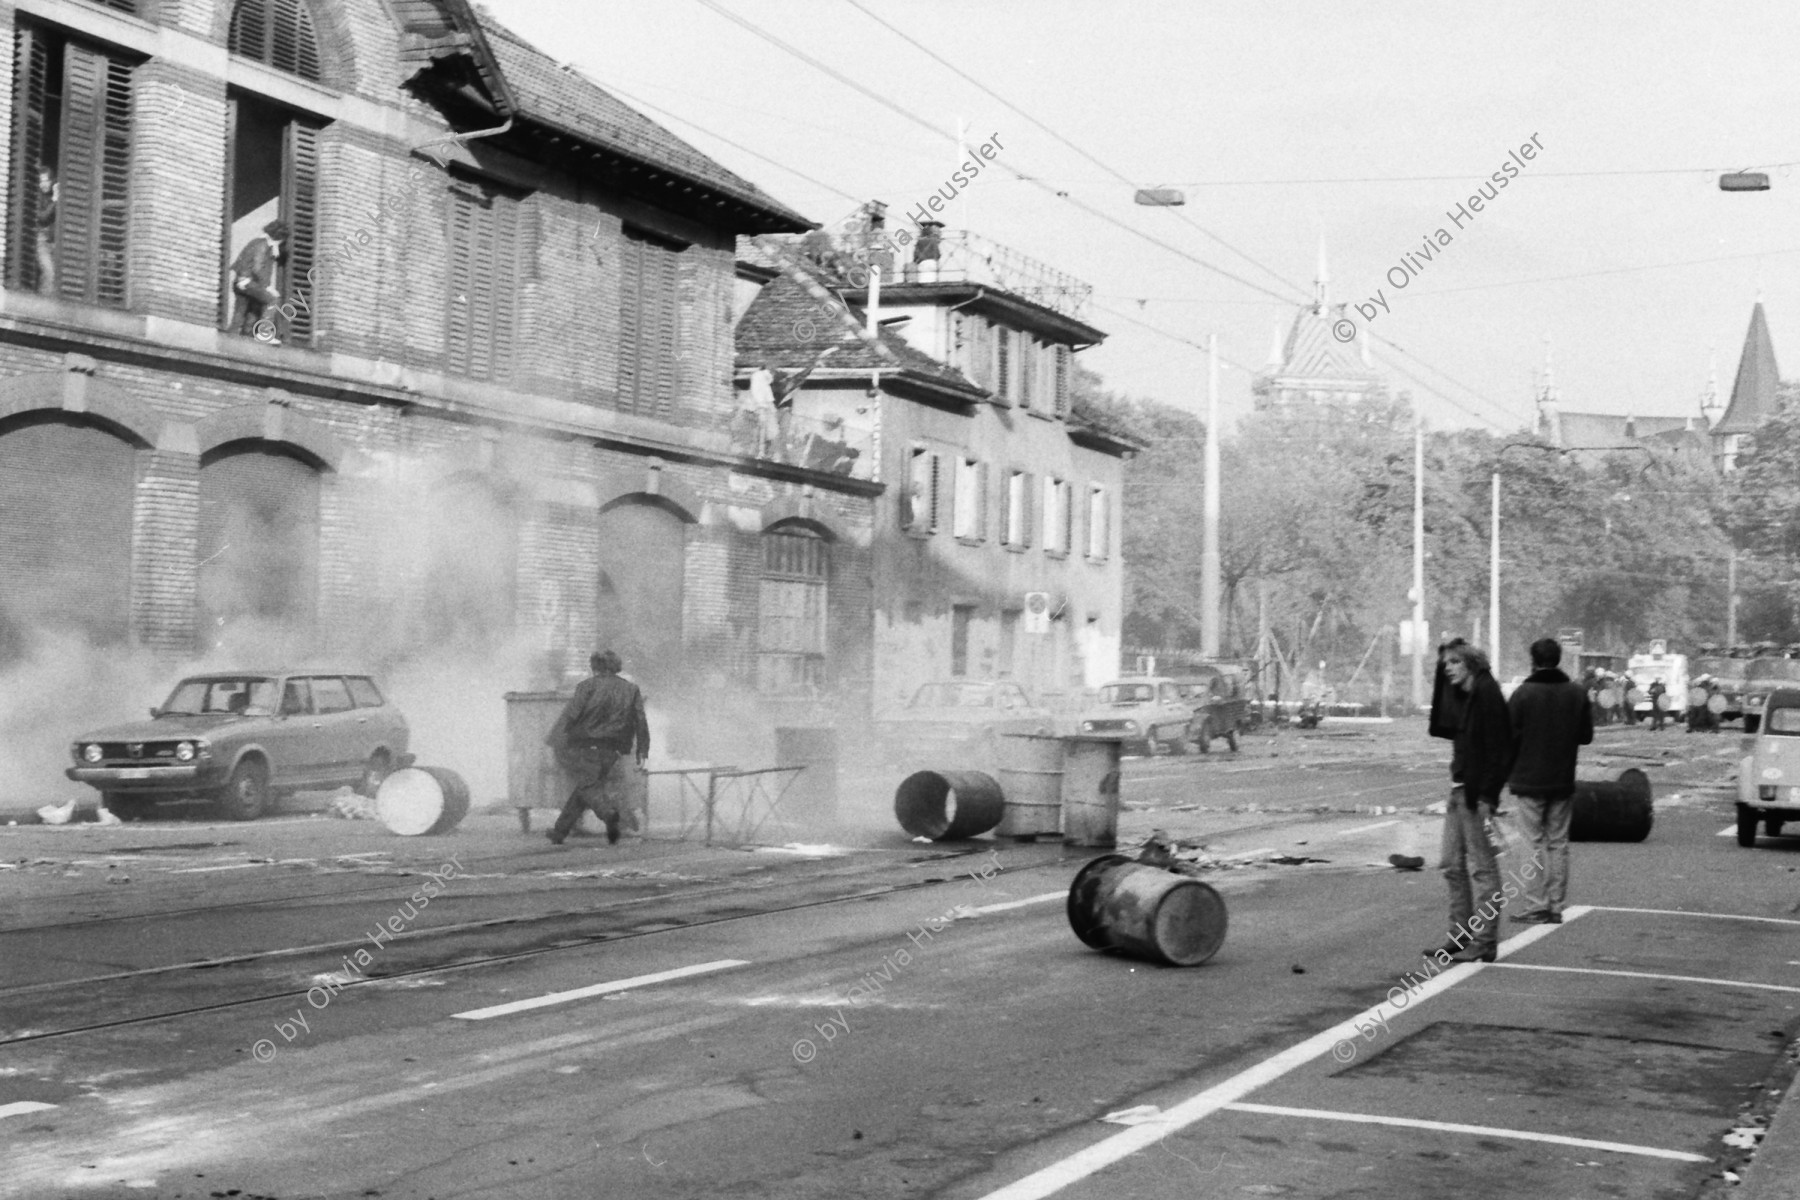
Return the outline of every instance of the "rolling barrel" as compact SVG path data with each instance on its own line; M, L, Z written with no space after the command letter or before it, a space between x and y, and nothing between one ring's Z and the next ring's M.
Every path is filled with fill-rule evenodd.
M1061 832L1064 747L1060 738L1052 736L1014 733L1001 738L999 774L1004 796L1004 815L996 831L1000 837L1030 839L1042 835L1057 835Z
M1115 855L1105 855L1086 864L1073 879L1067 902L1069 921L1078 938L1089 947L1176 966L1196 966L1210 959L1222 945L1227 932L1227 912L1221 895L1204 882Z
M468 812L470 800L467 784L454 771L439 767L409 767L388 775L377 789L376 805L378 817L394 833L404 836L437 835L451 831Z
M1622 772L1616 781L1577 781L1570 830L1571 841L1598 841L1641 842L1648 837L1653 824L1652 789L1648 777L1642 770L1631 768Z
M980 772L936 771L927 770L914 773L901 782L895 794L895 814L906 833L939 841L971 838L994 828L1002 819L1005 807L1000 787L993 778Z

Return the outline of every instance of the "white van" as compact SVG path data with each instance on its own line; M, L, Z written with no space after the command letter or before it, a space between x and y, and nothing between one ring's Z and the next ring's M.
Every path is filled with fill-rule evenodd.
M1669 717L1679 721L1684 718L1689 690L1688 665L1686 655L1662 653L1663 642L1652 642L1652 653L1632 656L1628 659L1627 674L1633 682L1633 692L1640 697L1634 704L1634 711L1647 715L1653 708L1647 694L1651 683L1660 679L1666 691L1659 701Z

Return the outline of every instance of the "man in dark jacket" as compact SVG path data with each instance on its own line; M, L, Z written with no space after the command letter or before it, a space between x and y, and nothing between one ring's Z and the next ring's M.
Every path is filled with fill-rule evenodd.
M1505 899L1499 881L1495 852L1487 831L1512 764L1512 732L1505 699L1491 674L1486 654L1464 643L1447 645L1439 667L1449 691L1441 706L1435 696L1430 731L1440 737L1455 714L1451 796L1447 804L1440 863L1450 892L1449 933L1447 944L1426 951L1427 957L1444 955L1454 962L1495 961L1498 916Z
M621 772L639 768L648 754L650 737L643 696L635 684L618 676L623 663L610 649L590 656L591 676L581 682L545 740L575 784L547 838L559 846L577 823L584 808L592 811L605 823L609 844L619 841L621 815L629 815L629 792ZM635 763L626 763L626 757L635 754Z
M1568 841L1579 746L1593 743L1593 725L1584 690L1558 668L1562 649L1555 639L1543 638L1530 645L1533 672L1514 692L1508 703L1513 739L1513 766L1508 784L1518 801L1520 827L1543 873L1533 872L1525 884L1525 911L1514 917L1519 922L1561 924L1568 872Z

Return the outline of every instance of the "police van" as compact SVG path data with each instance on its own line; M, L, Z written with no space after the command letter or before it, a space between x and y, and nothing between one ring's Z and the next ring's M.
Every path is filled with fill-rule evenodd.
M1649 714L1653 707L1649 694L1651 683L1661 681L1664 691L1655 704L1676 720L1684 718L1689 688L1687 656L1667 653L1666 641L1659 639L1651 641L1649 654L1632 655L1629 659L1626 672L1634 684L1631 699L1634 711L1640 714Z

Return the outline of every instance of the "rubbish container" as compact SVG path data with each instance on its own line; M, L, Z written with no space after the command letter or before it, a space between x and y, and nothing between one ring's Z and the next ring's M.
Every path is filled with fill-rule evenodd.
M1641 842L1648 837L1653 824L1652 787L1647 775L1638 768L1627 768L1616 781L1596 780L1577 780L1571 817L1570 836L1571 841L1596 841Z
M907 833L936 840L952 840L970 838L993 828L1002 820L1004 805L1000 788L993 778L981 772L919 771L902 781L895 795L895 811L900 824Z
M1062 791L1062 831L1067 845L1111 848L1116 845L1120 797L1119 787L1122 738L1091 735L1070 735L1061 738L1064 748Z
M1066 906L1071 927L1083 943L1096 949L1117 951L1131 956L1177 966L1196 966L1212 957L1224 942L1228 921L1226 907L1219 892L1201 881L1113 854L1088 862L1073 879Z
M802 766L806 768L792 781L783 798L783 813L810 824L827 825L835 822L837 811L838 781L838 756L837 731L830 727L776 727L776 766Z
M506 710L508 802L517 807L560 808L573 788L544 741L572 694L543 691L539 692L509 692L504 695Z
M1037 734L1010 734L1000 738L998 776L1004 799L1004 814L996 831L999 836L1033 841L1040 836L1058 836L1061 830L1065 746L1059 737Z

